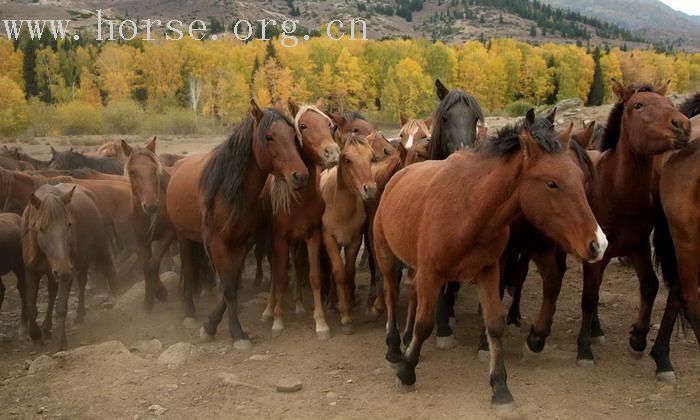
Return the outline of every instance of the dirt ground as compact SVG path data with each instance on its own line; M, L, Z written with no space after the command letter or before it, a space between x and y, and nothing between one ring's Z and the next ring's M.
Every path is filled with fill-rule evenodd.
M463 287L458 300L456 335L460 346L449 351L437 350L433 337L424 345L415 392L402 395L395 390L393 371L385 364L384 320L372 322L365 317L363 304L355 307L356 333L343 336L336 313L327 314L333 337L321 342L314 335L311 294L305 289L306 315L295 316L291 299L287 306L286 329L280 337L270 337L271 323L261 321L266 292L251 287L254 265L249 259L239 300L241 323L252 336L253 348L247 351L235 350L224 320L213 343L201 343L197 329L183 328L176 276L168 275L169 301L157 305L151 315L144 314L141 305L143 282L139 282L111 307L94 281L88 292L88 310L84 325L70 325L68 337L69 352L54 355L56 342L34 343L19 334L19 302L12 275L3 276L8 293L0 315L0 418L192 418L432 418L494 418L489 403L488 365L476 360L480 321L473 287ZM627 350L628 332L638 304L638 286L633 270L612 262L607 270L602 289L600 313L608 342L594 347L597 365L594 369L576 368L576 338L580 318L581 266L570 260L553 328L544 352L538 358L523 360L521 350L526 334L508 333L505 338L507 378L518 408L515 414L528 419L551 418L574 419L616 418L694 419L700 417L700 360L696 338L676 333L672 340L672 357L678 378L675 386L656 382L652 358L632 359ZM176 343L192 343L194 349L184 365L172 369L158 363L159 351L151 353L136 349L138 341L159 339L163 350ZM29 153L47 157L49 143L61 149L70 145L92 147L101 142L101 137L23 139L21 146ZM190 138L162 137L159 152L180 153L207 150L224 138ZM523 295L524 323L534 319L540 302L541 280L533 265ZM274 386L280 379L300 379L303 389L293 393L278 393ZM666 295L662 286L657 299L650 339L655 337ZM197 319L200 323L216 302L213 296L203 296L197 304ZM359 297L365 298L368 281L367 270L358 271ZM45 288L40 294L39 319L43 319L46 297ZM71 296L69 320L75 316L76 298ZM141 141L145 138L127 137L131 141ZM493 127L504 121L494 120Z

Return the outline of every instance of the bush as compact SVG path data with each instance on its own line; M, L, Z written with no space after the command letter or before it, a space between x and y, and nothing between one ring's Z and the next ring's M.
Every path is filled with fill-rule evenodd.
M528 102L524 100L519 100L506 105L506 113L511 117L524 117L528 110L536 107Z
M139 132L143 118L143 109L135 102L131 100L124 100L110 103L104 109L103 115L104 129L106 134L135 134Z
M179 135L194 134L198 132L198 126L197 117L194 111L184 108L168 108L163 114L149 114L147 118L147 126L149 134L166 134Z
M60 135L59 121L58 120L55 107L47 104L35 97L30 99L28 107L30 121L28 134L35 137L40 137Z
M29 124L29 118L28 107L22 89L12 80L4 76L0 76L0 136L14 136L19 134L25 130Z
M101 107L78 101L74 101L56 105L56 114L61 134L66 135L93 134L101 134L103 126Z

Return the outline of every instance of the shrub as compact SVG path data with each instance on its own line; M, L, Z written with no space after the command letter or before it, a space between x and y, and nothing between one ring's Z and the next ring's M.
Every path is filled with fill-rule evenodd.
M40 137L60 135L60 129L55 107L47 104L35 97L30 99L28 106L30 122L29 127L29 134L36 137Z
M4 76L0 76L0 136L14 136L19 134L25 130L29 124L29 118L28 107L22 89L12 80Z
M56 105L56 116L57 116L61 134L66 135L91 134L100 134L103 128L102 113L102 108L79 101L73 101L67 103Z
M135 102L131 100L125 100L109 103L104 109L103 115L104 129L105 133L110 134L135 134L139 132L143 118L143 109Z
M164 113L160 114L149 114L147 117L147 126L149 134L166 134L179 135L194 134L198 132L198 123L196 114L191 110L184 108L174 107L166 109Z
M518 100L511 103L506 106L506 113L511 117L521 117L525 115L527 111L536 107L528 102L524 100Z

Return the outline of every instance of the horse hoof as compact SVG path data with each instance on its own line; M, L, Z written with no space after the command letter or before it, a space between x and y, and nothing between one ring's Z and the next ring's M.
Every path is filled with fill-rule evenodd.
M507 403L502 403L500 404L492 403L492 407L497 414L501 415L505 415L514 413L516 409L516 406L514 402L511 402Z
M590 341L592 345L593 344L605 344L606 342L606 336L604 335L600 335L602 336L591 337Z
M396 388L398 392L404 394L415 391L415 384L407 385L402 382L398 377L397 378L396 376L395 381Z
M676 376L674 372L675 371L667 371L663 372L660 372L656 374L656 380L660 382L673 384L676 383Z
M490 360L490 352L486 350L478 350L477 355L477 359L478 361L483 363L491 361Z
M576 363L578 367L591 369L590 368L595 368L595 364L594 360L590 359L578 359Z
M366 313L367 319L372 322L377 321L379 320L382 314L382 313L377 310L376 308L372 307L366 311Z
M386 365L395 372L398 372L400 368L400 362L391 362L387 360L386 361Z
M642 359L644 355L644 351L637 351L630 347L628 347L628 350L631 357L635 360L640 360Z
M354 333L354 329L352 324L350 323L346 324L342 324L341 327L343 334L347 335L351 335Z
M507 327L508 332L512 335L512 336L517 337L521 335L521 326L514 324L508 324Z
M438 349L445 350L449 350L458 346L458 343L453 334L452 335L444 337L437 336L436 339L436 345Z
M273 320L273 317L272 312L264 311L260 319L264 322L268 322Z
M305 306L304 308L303 304L297 303L296 307L295 308L295 314L298 315L303 315L306 313Z
M208 334L204 328L205 327L201 327L199 331L200 335L200 339L204 342L210 342L214 340L215 336L213 335Z
M537 358L540 354L540 353L533 351L529 346L526 340L523 345L523 351L522 349L523 355L523 359L525 360L529 360L535 358Z
M185 317L182 322L182 326L187 329L195 329L199 327L200 326L194 317Z
M251 349L252 347L252 342L248 339L241 339L243 340L238 340L234 341L233 347L237 350L246 351Z
M456 327L456 319L454 316L450 316L448 320L448 326L452 329L454 330Z
M331 338L331 332L329 328L325 328L327 329L317 329L316 331L316 335L318 340L323 341L327 340Z

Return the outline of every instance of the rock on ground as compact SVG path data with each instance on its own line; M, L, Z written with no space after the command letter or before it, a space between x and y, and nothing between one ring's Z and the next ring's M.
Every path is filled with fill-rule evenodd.
M161 354L158 359L158 364L167 366L168 368L173 369L182 366L195 357L198 351L196 347L189 343L181 342L172 345Z
M162 351L163 347L162 343L158 339L154 339L148 340L141 340L134 343L130 348L130 350L135 351L140 353L151 354L159 353Z
M276 390L279 392L286 392L286 393L299 391L302 388L303 384L300 379L294 378L283 378L278 381L276 385Z

